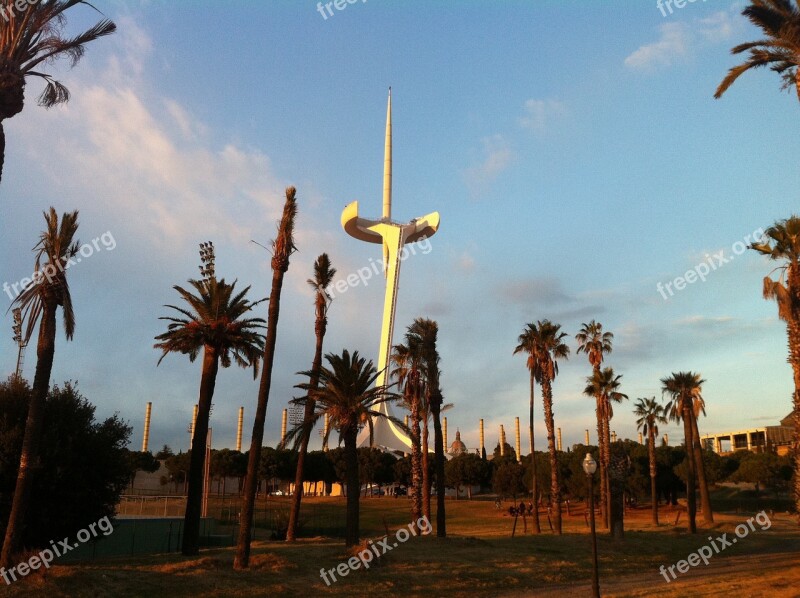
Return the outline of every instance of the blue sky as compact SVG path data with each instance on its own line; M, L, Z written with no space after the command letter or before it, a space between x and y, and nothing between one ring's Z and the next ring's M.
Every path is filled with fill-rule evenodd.
M433 317L440 325L444 395L456 407L448 413L450 441L458 427L468 447L477 447L477 420L485 418L489 449L497 442L500 423L511 435L514 417L527 415L528 381L523 358L511 354L525 323L549 317L573 338L583 322L596 318L615 334L615 350L606 361L620 374L630 401L617 407L612 426L621 437L637 437L631 405L636 397L660 396L659 379L681 369L702 372L708 417L700 422L701 434L774 424L790 411L791 373L786 361L785 332L774 305L761 299L761 279L772 267L750 251L734 256L735 243L795 211L798 181L798 103L771 72L748 73L718 101L711 94L735 60L728 49L759 34L739 14L743 5L716 0L692 3L663 17L655 2L398 2L367 0L323 18L314 2L106 2L96 5L120 26L117 34L92 44L78 68L52 67L74 96L68 105L47 111L34 105L40 83L30 81L26 111L6 123L7 151L0 206L7 233L0 238L3 280L11 284L30 274L43 209L79 210L82 243L110 231L117 247L97 250L69 272L77 320L75 341L66 343L60 330L52 381L75 379L103 417L118 411L134 428L132 445L139 447L146 401L154 401L151 446L188 447L187 428L199 386L199 364L175 354L158 366L152 338L164 329L165 304L178 300L172 286L197 275L197 243L211 239L217 247L217 274L253 286L253 299L269 293L269 256L250 239L269 245L287 184L298 187L298 247L285 282L265 443L279 439L280 415L314 356L312 293L305 283L315 258L325 250L343 277L378 258L381 250L346 237L339 224L341 209L356 198L364 215L380 215L386 88L393 86L394 218L409 219L438 209L443 222L426 255L419 252L403 263L396 339L415 316ZM383 291L380 279L338 295L331 308L326 350L356 349L376 360ZM554 386L555 416L567 445L582 441L585 428L594 429L593 401L582 396L589 363L573 349ZM219 374L212 418L216 447L234 445L237 407L245 405L245 445L249 444L257 387L249 372L232 368ZM732 260L665 300L657 289L721 251ZM10 312L5 314L0 349L7 373L15 367ZM98 18L90 9L78 9L68 24L74 30ZM545 432L537 399L537 447L544 447ZM36 348L28 348L25 376L33 378ZM664 429L677 441L677 425Z

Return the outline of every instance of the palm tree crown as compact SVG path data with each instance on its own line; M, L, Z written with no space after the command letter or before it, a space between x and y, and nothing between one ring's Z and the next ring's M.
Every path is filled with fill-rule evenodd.
M780 318L785 321L796 320L800 315L800 217L792 216L791 218L778 222L766 230L761 243L753 243L750 247L773 260L787 262L776 269L780 272L778 280L773 280L770 276L764 277L763 294L765 299L774 299L778 305Z
M738 54L749 51L749 56L745 62L730 69L728 73L716 90L714 97L719 99L739 76L750 69L767 66L782 77L784 90L795 87L800 100L800 81L798 77L798 65L800 65L800 10L789 0L753 0L741 13L765 33L767 38L738 45L731 50L732 54Z
M591 376L587 378L587 385L584 390L585 395L591 397L600 397L604 411L604 416L610 420L613 416L612 402L618 403L629 397L627 395L619 391L622 375L615 375L613 368L607 367L598 371Z
M669 403L664 407L673 421L681 421L683 416L683 409L689 409L693 413L704 412L704 402L702 396L702 384L706 382L698 373L690 372L679 372L661 379L662 387L662 392L670 397Z
M654 436L658 436L659 432L658 428L658 424L666 424L668 421L665 407L656 401L655 397L651 398L639 398L636 400L634 412L638 419L636 421L637 429L642 430L643 434L650 434L651 430Z
M613 347L613 333L609 332L603 332L603 325L592 319L588 324L584 323L575 338L578 342L578 346L577 353L586 353L592 366L598 369L602 362L604 355L610 353Z

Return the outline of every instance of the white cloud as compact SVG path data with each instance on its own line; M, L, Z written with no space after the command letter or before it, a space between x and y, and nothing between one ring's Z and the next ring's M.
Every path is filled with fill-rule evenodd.
M660 26L661 36L658 41L641 46L626 58L624 62L628 68L649 70L659 66L670 66L676 59L681 58L687 54L690 42L690 35L685 23L667 23Z
M564 116L567 112L564 104L560 101L552 99L528 99L524 105L525 115L519 120L521 127L540 133L544 131L549 123L554 120Z
M514 154L509 145L502 135L498 134L482 139L483 151L483 158L480 163L468 169L465 174L467 183L473 192L477 194L482 192L487 184L491 182L513 162Z

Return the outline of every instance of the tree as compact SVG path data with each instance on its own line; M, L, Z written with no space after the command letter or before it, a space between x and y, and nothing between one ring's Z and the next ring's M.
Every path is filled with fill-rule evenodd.
M159 460L164 460L174 455L174 453L168 444L164 444L160 450L156 453L155 458Z
M132 489L134 485L135 476L138 471L144 471L150 473L156 472L160 466L159 461L154 457L150 451L143 452L135 451L130 451L124 448L124 451L130 472L129 485Z
M26 523L20 543L26 550L47 547L53 539L74 536L75 531L104 517L113 517L120 497L130 479L130 465L125 447L130 437L131 429L116 415L98 421L95 417L95 407L81 394L73 381L50 389L43 410L43 419L37 476L33 482L27 505ZM11 508L10 498L13 494L22 447L28 405L32 398L32 391L25 382L14 378L0 384L0 522L5 522Z
M472 453L464 453L454 457L447 462L445 466L445 473L448 486L456 489L456 498L458 498L460 486L467 485L468 499L472 499L472 486L483 486L487 484L487 480L491 479L491 468L490 464L477 455Z
M322 366L319 371L318 386L313 386L310 381L315 372L306 371L299 374L309 378L309 382L297 385L316 401L312 421L315 423L328 414L331 427L337 430L344 441L344 455L346 463L346 487L347 497L345 546L357 545L359 541L359 494L360 484L357 436L360 429L366 424L371 426L375 418L387 417L379 408L382 403L396 400L397 395L389 391L385 385L373 386L378 376L373 362L359 356L357 350L351 354L344 349L341 355L331 353L324 355L329 367ZM289 431L286 439L294 439L303 431L303 423ZM305 404L305 398L294 399L295 404ZM392 417L394 423L401 424Z
M310 384L315 387L318 382L318 374L322 360L322 350L324 337L327 329L327 312L332 299L326 290L331 284L336 273L336 269L332 268L330 260L327 254L323 253L317 259L314 265L314 278L306 281L314 290L316 346L311 371L317 373L315 377L311 379ZM303 490L303 473L311 430L310 425L313 416L314 408L313 399L309 399L304 406L304 428L300 438L295 479L295 491L292 497L286 540L291 543L296 540L297 526Z
M696 487L697 465L693 452L695 440L692 419L694 411L694 397L700 395L702 385L705 381L701 379L699 374L691 372L679 372L661 379L662 393L670 397L670 402L666 407L672 420L683 422L686 449L687 453L687 503L690 533L696 533Z
M586 396L595 397L599 407L599 414L602 424L602 440L601 463L604 463L604 472L607 478L603 482L606 487L605 493L608 507L608 522L610 530L615 537L619 537L623 534L622 521L618 519L623 515L623 510L619 504L612 505L612 500L616 495L618 502L622 500L619 488L612 488L610 470L612 449L611 444L610 421L613 417L612 401L618 403L628 398L626 394L619 392L621 375L615 375L613 368L607 367L602 369L595 369L592 376L587 378L587 385L583 391Z
M792 368L794 381L793 412L794 431L792 444L795 474L793 484L795 511L800 519L800 217L794 216L777 222L766 230L761 242L753 243L751 248L779 263L777 270L780 273L776 281L769 276L765 277L763 283L763 295L765 299L777 301L779 318L786 322L789 351L789 362Z
M103 19L88 30L72 38L65 38L62 33L66 23L65 11L78 4L92 5L82 0L52 0L50 1L28 2L23 11L14 12L12 5L8 5L8 16L4 11L0 26L0 181L5 155L5 137L2 122L20 113L24 107L24 92L27 78L32 76L44 79L47 85L38 99L39 105L47 108L68 101L70 94L65 86L40 70L41 66L52 63L59 58L68 57L74 67L84 54L86 44L100 37L113 33L117 28L111 20Z
M789 0L753 0L741 13L765 33L767 38L735 46L730 52L734 55L749 51L749 58L743 63L731 68L715 92L714 97L719 99L738 77L750 69L766 66L781 76L783 89L795 88L800 100L800 77L798 77L798 65L800 65L800 10Z
M446 537L445 488L446 484L444 468L445 461L441 420L441 413L443 406L443 397L440 385L440 374L439 363L440 359L437 348L438 324L433 320L417 317L409 328L409 333L418 337L425 375L425 401L432 416L434 428L434 464L437 492L437 504L436 521L437 537Z
M654 524L658 525L657 465L656 463L655 440L659 433L658 424L667 424L664 406L656 402L655 397L651 398L638 398L635 404L634 414L637 418L636 422L637 428L647 435L648 444L649 469L651 485L652 519Z
M173 482L174 486L174 491L177 492L178 484L182 485L184 494L186 491L186 483L190 466L191 454L191 450L186 453L181 452L168 456L165 460L165 466L169 473L169 481Z
M518 338L518 345L514 350L513 354L523 352L528 354L526 365L529 371L530 396L529 405L529 426L530 448L531 454L535 453L534 426L534 414L535 382L542 377L537 369L539 364L539 357L536 352L537 348L533 331L535 325L529 322ZM538 506L538 497L536 467L536 459L531 459L532 473L532 487L531 491L533 504ZM533 533L539 534L541 532L538 508L533 511Z
M78 251L79 243L75 238L78 226L78 211L64 213L60 222L56 211L52 207L44 215L46 226L34 248L36 255L33 280L13 302L22 310L22 320L28 324L24 335L26 342L32 335L36 324L40 322L37 346L37 361L31 398L29 404L14 495L0 558L0 567L10 567L14 556L19 552L25 525L29 522L26 513L39 455L44 407L48 391L55 350L57 309L61 306L66 339L71 340L74 334L75 320L66 272L67 268Z
M250 549L257 485L257 475L270 390L277 335L277 328L280 310L280 300L284 275L288 270L290 257L296 250L294 243L294 229L297 212L296 191L295 187L288 187L285 192L285 202L276 237L272 244L273 257L270 264L273 272L269 302L267 332L263 355L263 368L260 381L245 483L236 553L234 561L234 569L246 569L249 565Z
M558 359L567 359L569 352L569 348L562 340L568 335L560 331L561 326L546 319L538 321L531 330L536 346L536 352L539 364L536 369L539 374L542 391L545 421L548 437L548 449L550 454L551 480L550 500L553 511L553 523L555 532L561 535L561 514L559 470L556 451L555 438L555 427L553 411L553 405L552 384L558 373Z
M523 483L524 471L524 467L515 461L504 459L495 469L492 478L492 491L501 497L511 496L515 502L517 496L526 492L526 489Z
M230 285L212 275L205 279L188 281L195 293L177 285L173 287L187 304L188 308L166 305L184 317L160 317L169 322L167 331L155 337L158 342L153 347L162 351L158 364L170 353L186 354L193 363L202 349L203 356L197 415L194 430L188 477L188 488L181 553L185 555L198 555L203 485L210 412L219 365L226 369L233 362L243 368L252 367L255 379L263 340L259 330L263 328L264 319L244 317L260 302L251 303L246 297L250 286L235 294L236 280Z
M578 344L577 353L586 353L594 375L599 376L604 356L612 352L613 348L613 333L604 330L601 323L592 320L588 323L584 323L576 337ZM608 499L610 485L607 458L608 452L606 430L607 422L604 420L602 398L599 394L594 396L596 403L596 412L599 456L600 504L603 523L607 530L610 526Z

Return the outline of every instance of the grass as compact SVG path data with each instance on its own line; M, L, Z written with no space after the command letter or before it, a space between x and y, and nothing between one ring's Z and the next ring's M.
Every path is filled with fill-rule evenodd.
M102 560L73 566L57 566L5 588L4 596L47 597L229 596L234 597L263 596L523 596L550 592L579 595L591 576L590 542L582 508L573 507L573 516L564 515L564 534L559 537L549 533L546 516L542 518L544 532L538 536L523 532L520 519L516 537L511 538L512 518L497 511L491 501L447 501L449 538L413 537L389 551L380 566L356 570L327 587L320 576L320 568L332 569L349 557L340 539L306 538L291 546L281 542L255 542L251 570L241 572L232 571L233 549L204 550L200 557L188 558L176 554ZM672 526L677 512L664 508L659 528L652 525L648 508L628 511L625 540L617 542L601 531L597 537L603 595L648 596L720 595L725 586L739 595L788 596L800 579L800 533L795 520L786 515L774 514L770 530L757 530L713 558L710 567L701 566L668 585L659 573L659 566L674 564L724 532L731 538L736 525L746 520L749 514L716 515L718 522L711 528L701 528L696 536L686 533L684 514L677 527ZM385 524L393 533L409 521L408 500L385 498L362 499L362 538L376 538L385 534ZM306 499L309 504L339 517L344 505L342 498Z

